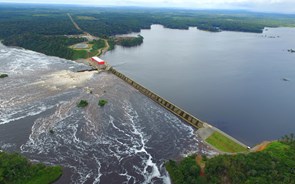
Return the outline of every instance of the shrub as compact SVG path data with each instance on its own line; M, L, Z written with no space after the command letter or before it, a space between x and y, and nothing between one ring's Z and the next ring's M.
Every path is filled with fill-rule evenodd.
M103 99L99 100L99 101L98 105L102 107L106 104L108 103L108 101L104 99Z
M0 78L4 78L9 76L6 74L1 74L0 72Z
M89 103L85 100L80 100L80 101L77 105L77 107L83 108L87 106L88 104Z

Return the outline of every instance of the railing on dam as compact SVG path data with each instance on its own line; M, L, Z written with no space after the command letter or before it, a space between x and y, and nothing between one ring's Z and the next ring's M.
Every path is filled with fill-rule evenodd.
M197 128L201 128L204 126L204 122L203 122L177 106L161 97L153 92L149 90L143 86L139 84L123 74L114 69L115 68L110 67L109 70L109 71L123 80L132 86L140 92L148 97L157 103L171 112L186 122L193 126Z

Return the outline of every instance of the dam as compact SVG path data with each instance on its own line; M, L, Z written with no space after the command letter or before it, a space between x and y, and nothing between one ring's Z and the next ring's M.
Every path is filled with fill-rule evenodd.
M123 74L107 64L105 70L113 74L121 79L155 102L169 111L184 121L198 130L197 132L204 141L208 138L215 132L217 132L228 139L229 139L240 146L245 149L245 150L251 148L229 135L217 128L207 123L200 120L171 102L158 95L152 91ZM212 145L207 142L206 143L213 147L217 150L221 152L225 152L220 150L214 145ZM98 69L102 69L101 68L92 64L90 64Z
M126 82L132 86L140 92L148 97L157 103L171 112L183 120L188 123L192 126L198 129L204 127L204 122L203 122L180 108L174 104L168 101L156 94L150 90L131 79L123 74L119 72L112 67L110 67L109 70L112 73Z
M175 115L182 120L191 126L197 129L197 134L209 145L214 148L218 151L222 153L226 153L243 152L251 148L219 129L197 118L181 108L169 101L160 96L154 92L148 89L142 85L138 83L129 77L123 74L115 69L106 62L102 65L92 60L87 60L88 64L99 71L106 71L111 73L121 79L146 96ZM233 146L239 148L235 148L230 151L226 151L216 147L219 147L219 144L225 145L230 144L229 147ZM213 139L215 139L214 144L215 145L211 144L206 140L212 137L216 136L217 133L219 135Z

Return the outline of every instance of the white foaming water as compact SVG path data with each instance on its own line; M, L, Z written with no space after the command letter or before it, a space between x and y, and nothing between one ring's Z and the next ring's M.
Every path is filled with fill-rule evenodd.
M21 49L11 49L9 53L9 55L5 56L9 58L5 58L10 62L7 63L8 65L6 70L8 71L10 75L15 74L25 74L29 72L32 72L37 70L48 69L48 65L50 64L50 57L48 57L42 54L27 50ZM13 56L14 57L9 57L11 56Z
M171 183L163 163L167 159L171 159L194 150L198 150L194 130L183 123L173 115L155 104L129 87L106 74L93 77L96 83L86 85L93 90L94 94L85 93L85 86L75 89L48 90L41 86L32 85L43 80L45 75L62 70L70 69L74 70L84 66L69 61L21 49L5 48L0 53L0 58L6 55L0 62L1 69L6 69L11 77L2 82L5 90L0 89L0 124L9 123L13 121L23 119L27 121L26 117L39 114L47 110L52 109L34 121L29 138L26 143L21 146L21 152L34 160L52 164L62 165L70 170L69 183L75 183L79 184L88 183ZM87 97L90 105L83 109L76 108L76 102ZM97 99L102 97L104 94L110 103L103 108L98 107ZM99 93L94 92L105 89L111 92L108 93ZM37 75L42 79L36 79Z
M79 138L78 134L82 127L79 124L79 117L75 117L75 112L72 111L72 107L75 107L77 99L75 99L70 102L66 102L59 106L57 111L53 115L48 118L41 118L37 120L32 128L32 133L30 136L29 140L26 144L22 145L21 149L23 153L33 153L37 152L38 154L47 155L47 157L51 163L57 163L72 169L78 176L72 177L72 183L84 183L90 178L95 178L96 184L100 181L99 179L101 175L99 171L100 165L98 158L93 155L93 157L96 161L96 166L97 164L98 168L95 172L87 166L89 161L91 162L91 156L85 156L90 152L87 152L96 148L91 148L94 143L100 142L103 144L111 144L103 140L102 140L97 136L93 137L91 141L88 142ZM54 134L50 135L49 130L54 130Z
M129 120L130 120L134 135L138 135L140 138L140 149L134 149L135 153L136 154L141 153L145 153L148 157L148 159L143 160L144 167L141 171L145 179L146 180L142 183L153 183L152 179L155 178L161 178L161 175L158 167L156 163L154 161L153 163L153 158L151 154L147 152L146 147L147 138L146 137L139 127L136 126L136 121L138 121L138 115L136 111L132 108L131 104L126 101L125 102L125 106L122 107L124 108ZM148 167L152 167L152 171L150 172L147 171ZM168 181L167 179L166 182Z
M43 112L47 110L52 108L54 106L47 106L43 104L41 105L31 106L27 108L24 108L17 110L14 109L14 111L10 113L4 113L0 112L0 125L5 124L18 120L22 119L29 116L34 116Z
M97 160L99 159L95 157L95 160L97 164L97 168L98 166L97 171L98 175L96 176L94 181L93 184L97 184L100 183L100 178L102 175L100 171L101 167L101 164L99 160Z

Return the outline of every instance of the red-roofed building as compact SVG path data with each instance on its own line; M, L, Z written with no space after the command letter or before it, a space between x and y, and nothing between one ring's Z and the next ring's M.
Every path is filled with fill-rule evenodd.
M104 65L105 63L105 61L101 59L100 58L95 56L96 57L92 57L91 59L94 63L95 62L100 65Z

